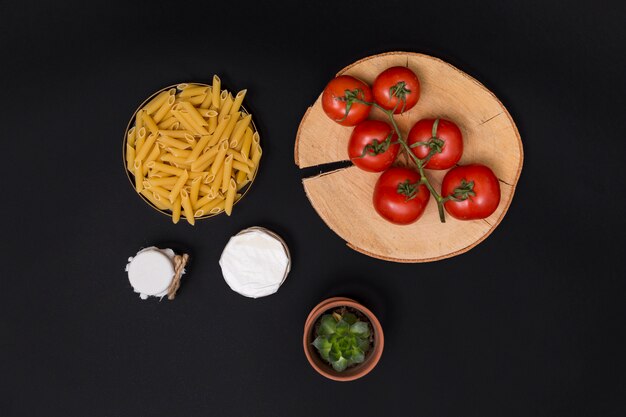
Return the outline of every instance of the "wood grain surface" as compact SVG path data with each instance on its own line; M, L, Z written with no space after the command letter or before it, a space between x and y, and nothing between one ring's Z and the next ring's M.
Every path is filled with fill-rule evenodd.
M421 83L421 97L416 107L395 118L405 138L412 125L421 119L440 117L454 121L462 131L464 139L464 154L459 164L481 163L490 167L500 180L502 196L498 209L487 219L472 221L458 221L448 215L446 224L440 223L435 202L431 200L422 218L412 225L398 226L385 221L375 211L372 204L373 188L379 174L365 172L354 166L326 173L302 180L306 193L316 211L331 229L344 239L351 248L373 257L396 262L427 262L446 258L460 254L472 248L486 238L502 220L512 200L523 163L523 149L520 135L509 113L495 95L473 78L444 61L427 55L405 52L392 52L362 59L337 73L351 75L371 84L379 73L392 66L407 66L417 74ZM348 160L347 145L353 128L341 126L328 118L322 110L321 95L306 112L299 127L294 148L295 163L301 168ZM431 180L437 190L446 171L427 170L427 175ZM384 114L374 109L369 118L385 120Z

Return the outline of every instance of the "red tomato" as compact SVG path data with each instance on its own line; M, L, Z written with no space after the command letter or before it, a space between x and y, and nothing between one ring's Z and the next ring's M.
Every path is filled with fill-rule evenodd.
M350 158L355 165L364 170L371 172L380 172L389 168L395 160L399 150L400 144L396 142L398 137L393 128L385 122L374 120L365 120L357 125L352 132L348 146L348 153Z
M338 123L345 126L353 126L366 119L371 109L371 106L356 102L353 100L358 99L368 102L372 102L372 95L370 87L363 82L351 76L343 75L335 78L329 82L323 92L322 99L322 107L327 116Z
M432 151L433 153L424 168L440 170L448 169L457 164L461 157L463 152L463 140L461 131L453 122L443 119L422 119L415 124L408 134L407 141L413 152L419 159L425 159ZM414 145L419 142L428 144L426 145ZM438 120L437 126L434 124Z
M491 169L483 165L477 164L461 166L454 168L447 172L443 180L442 187L442 197L446 197L451 195L455 196L455 200L450 200L444 203L445 208L448 213L455 218L462 220L469 220L482 219L488 217L495 211L499 204L501 196L500 191L499 181Z
M425 184L417 185L421 178L419 173L407 168L394 167L387 170L380 176L375 186L373 198L374 207L380 216L393 223L403 225L413 223L421 217L429 201L430 193Z
M406 67L391 67L379 74L375 81L372 88L375 101L382 107L388 110L395 109L395 114L410 110L418 102L420 95L420 83L415 73Z

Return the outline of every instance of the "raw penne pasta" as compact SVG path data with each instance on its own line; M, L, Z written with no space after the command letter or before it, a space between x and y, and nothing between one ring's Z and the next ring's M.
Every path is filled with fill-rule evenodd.
M220 137L219 141L221 142L222 140L229 139L232 132L239 118L240 114L238 112L234 114L229 114L230 118L229 122L224 131Z
M224 160L223 166L222 181L221 190L224 194L227 191L231 177L232 173L233 165L233 155L227 155Z
M229 216L232 214L232 210L234 202L234 200L237 189L236 183L234 179L230 178L229 184L227 190L225 197L225 204L224 209L227 215Z
M194 225L195 223L195 219L189 195L186 190L180 190L181 203L183 210L185 216L189 224Z
M189 83L183 83L153 96L134 116L134 124L129 127L125 140L125 162L127 170L134 176L135 188L147 202L160 210L169 210L173 223L178 223L183 213L189 224L195 224L195 217L205 217L224 211L231 215L234 204L239 200L256 174L262 153L258 134L254 129L251 115L246 112L242 104L247 90L240 91L234 96L221 88L221 80L215 75L211 86Z
M204 215L210 214L212 209L218 206L223 203L225 197L221 195L217 195L209 201L208 201L197 210L195 214L196 217L200 217ZM221 207L220 212L221 210L223 207Z
M136 133L136 129L137 128L133 127L129 129L127 135L127 145L129 145L132 147L134 147L136 138L135 131Z
M179 92L179 97L183 98L186 97L190 97L202 95L206 94L208 89L207 87L199 86L192 86L194 87L190 87L183 89L180 94Z
M141 192L143 189L143 168L141 160L135 160L134 165L135 186L137 192Z
M153 146L157 138L157 134L150 134L143 145L142 145L140 149L139 146L136 150L136 157L135 155L136 160L144 160L145 158L152 149Z
M216 179L221 178L217 174L223 164L226 154L227 148L228 150L228 145L227 141L222 141L219 145L218 151L215 158L210 171L212 174L216 175Z
M189 143L185 140L181 140L175 139L166 135L160 135L157 139L157 140L167 146L174 148L182 149L186 149L191 148L191 144Z
M232 166L233 169L236 170L245 172L250 175L251 171L250 167L246 164L239 161L233 161ZM231 157L233 156L231 155L230 155Z
M200 104L200 108L203 109L207 109L211 106L212 102L212 88L209 86L208 85L206 95L204 101Z
M158 133L158 127L154 120L148 113L149 112L144 112L143 114L143 118L145 126L146 126L151 133L156 134Z
M159 128L158 125L165 117L169 112L174 103L176 97L172 96L168 96L167 100L164 102L162 106L158 109L153 118L155 123L157 123L157 127Z
M192 180L192 181L190 193L189 195L192 206L195 207L198 199L199 191L200 187L202 184L202 177L198 177Z
M172 202L174 201L180 192L188 178L188 174L187 170L184 170L183 174L181 174L176 183L172 189L169 196L169 201Z
M156 161L152 161L148 163L147 162L148 167L152 169L156 169L156 170L179 176L183 175L184 170L165 164Z
M170 95L168 91L163 91L154 97L149 103L144 106L143 110L145 110L148 114L152 114L156 112L169 97Z
M173 138L180 139L184 139L186 134L191 134L191 132L183 130L159 130L159 134L163 136L167 136Z
M241 155L248 159L250 151L250 150L252 142L253 136L252 130L250 129L246 129L244 136L243 142L241 147L240 150Z
M235 97L233 104L230 111L231 114L235 114L235 113L239 112L241 106L244 98L247 92L246 88L243 90L239 91Z
M243 119L238 122L231 136L231 143L230 147L236 148L238 141L242 139L245 132L251 121L251 115L246 115ZM232 144L233 140L235 143L234 147Z
M215 108L219 109L220 107L220 95L222 90L221 89L221 82L220 78L216 75L213 76L212 93L212 104Z
M150 203L156 207L161 210L166 210L168 209L167 205L161 203L161 201L155 199L152 192L149 190L145 189L140 192L142 196L146 198Z
M218 117L218 121L223 119L225 117L230 114L230 110L232 106L233 102L233 101L232 97L228 94L226 92Z
M126 156L127 168L129 171L133 171L134 169L135 153L135 148L127 142L126 147Z
M208 144L211 137L210 135L205 135L201 137L201 138L193 149L190 154L186 159L187 162L190 163L194 162L199 157L201 153L207 145Z
M176 199L172 205L172 223L177 224L180 218L181 212L181 199L180 194Z
M173 116L168 116L166 119L161 122L157 124L159 131L160 132L164 130L170 129L177 123L179 123L175 117Z
M156 178L152 177L148 179L148 182L153 186L173 185L177 182L178 178L178 177L174 176L170 176L168 177Z

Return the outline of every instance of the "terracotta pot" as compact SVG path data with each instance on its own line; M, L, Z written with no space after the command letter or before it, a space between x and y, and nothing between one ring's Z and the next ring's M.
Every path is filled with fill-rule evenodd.
M320 303L311 311L306 320L304 328L303 343L304 351L307 358L312 367L320 374L330 379L337 381L351 381L362 377L369 373L377 364L382 354L384 345L384 336L382 327L379 321L371 311L359 303L351 299L344 297L334 297L325 300ZM342 372L335 371L332 366L322 359L312 343L315 338L315 325L319 318L329 310L339 308L344 306L352 308L361 312L369 321L373 330L374 338L374 346L366 355L365 362L349 368Z

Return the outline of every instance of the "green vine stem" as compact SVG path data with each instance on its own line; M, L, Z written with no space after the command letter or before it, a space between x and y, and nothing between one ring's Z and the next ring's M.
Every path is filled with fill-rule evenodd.
M410 147L405 140L393 116L395 109L387 110L376 103L367 102L357 97L350 97L351 101L356 102L370 106L374 106L386 114L392 125L397 135L397 141L403 148L408 155L413 161L417 167L421 177L420 183L425 185L436 201L439 215L441 223L446 223L444 204L448 199L442 197L434 188L425 174L424 167L433 155L438 152L441 152L440 148L432 147L429 153L424 159L420 159L412 152ZM436 133L439 120L438 118L434 124L432 134L433 138L437 138Z

